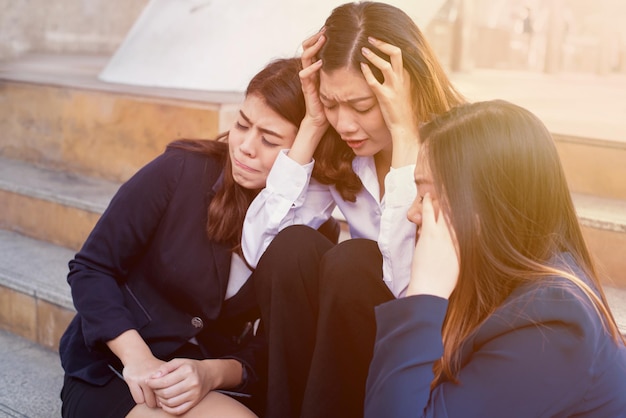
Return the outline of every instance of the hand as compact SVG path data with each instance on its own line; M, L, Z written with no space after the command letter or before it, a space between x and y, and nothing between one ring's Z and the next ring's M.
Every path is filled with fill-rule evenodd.
M310 119L316 126L321 127L325 130L328 126L328 121L325 115L323 106L319 98L319 72L322 66L322 61L316 59L317 54L324 44L326 39L324 35L325 28L322 28L319 32L306 40L302 43L303 51L301 59L303 69L299 73L306 105L306 114L305 119Z
M326 28L322 28L318 33L303 42L303 52L301 59L303 68L299 73L306 106L306 114L300 125L299 130L288 154L290 158L302 165L310 163L314 153L329 125L329 123L324 112L324 108L320 100L318 91L319 81L319 72L322 66L321 60L316 60L316 56L325 42L324 32Z
M382 72L384 79L382 83L376 79L369 65L361 64L362 72L368 85L376 96L385 122L392 136L393 146L393 154L392 167L399 167L415 163L419 147L418 142L419 135L418 126L418 116L413 106L411 87L411 79L408 73L404 68L401 49L395 46L369 37L369 42L382 52L390 57L390 61L385 60L367 48L362 49L362 55Z
M157 402L152 388L148 386L147 382L151 376L155 373L164 362L153 356L149 356L142 359L137 359L124 366L122 373L125 381L128 386L134 401L138 404L145 403L148 407L153 408L157 406Z
M157 398L158 404L165 412L175 415L179 415L188 411L200 402L210 391L220 387L224 380L223 371L223 360L199 360L178 358L163 364L148 382L149 387L153 390ZM241 376L241 368L238 375Z
M410 280L406 295L429 294L448 299L456 286L460 270L457 243L454 231L449 224L444 213L440 209L438 219L429 192L424 197L422 204L422 222L418 239L413 256Z

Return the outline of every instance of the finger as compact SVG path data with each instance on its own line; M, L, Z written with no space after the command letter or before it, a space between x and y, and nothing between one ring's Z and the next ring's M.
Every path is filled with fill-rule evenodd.
M162 407L175 408L187 402L193 401L192 394L184 391L180 393L180 390L176 392L178 393L170 394L163 396L159 395L159 401Z
M178 368L179 366L180 368L180 362L176 360L178 359L174 359L160 365L156 372L149 377L152 379L162 377L172 372Z
M398 47L394 45L384 42L372 37L368 37L368 42L390 57L390 62L392 67L397 70L403 68L402 50Z
M390 77L393 73L393 69L390 62L379 56L373 52L369 48L363 47L361 50L362 54L370 63L378 68L383 74L386 82Z
M303 84L310 81L312 82L314 77L319 71L322 66L322 60L317 60L316 62L309 65L300 70L299 75L300 79Z
M326 27L322 27L318 32L305 40L302 44L303 49L305 49L311 46L316 43L321 36L325 33L326 29Z
M326 39L322 31L307 40L303 43L303 52L301 57L301 61L304 68L308 67L310 65L316 61L316 56L324 44Z
M177 416L185 413L194 406L193 402L189 401L175 407L172 407L165 405L162 406L163 411L167 412L168 414Z
M141 404L145 402L143 392L140 386L136 384L130 383L130 384L127 382L131 395L133 399L136 404Z
M380 84L374 75L369 65L365 63L361 63L361 70L367 84L376 92L379 90L377 90L380 86Z
M155 408L157 404L156 403L156 397L154 393L151 388L147 385L143 386L143 384L141 387L143 395L144 400L146 405L151 408Z

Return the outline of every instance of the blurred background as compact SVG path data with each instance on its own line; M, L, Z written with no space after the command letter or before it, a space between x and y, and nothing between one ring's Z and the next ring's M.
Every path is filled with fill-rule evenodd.
M332 8L343 1L271 0L258 1L240 0L127 0L122 3L99 0L0 0L0 59L6 59L30 52L114 54L124 43L127 35L150 38L152 42L144 41L138 59L151 62L146 56L147 51L158 51L164 59L175 52L167 50L173 47L199 52L212 43L233 46L245 40L256 42L253 54L266 57L284 53L272 43L292 44L294 54L303 34L310 34L319 27ZM475 68L483 68L555 73L563 72L605 74L626 72L626 2L618 0L405 0L389 2L400 7L412 16L427 35L442 61L453 71L469 71ZM196 59L203 60L202 54L196 54ZM236 26L236 31L224 30Z

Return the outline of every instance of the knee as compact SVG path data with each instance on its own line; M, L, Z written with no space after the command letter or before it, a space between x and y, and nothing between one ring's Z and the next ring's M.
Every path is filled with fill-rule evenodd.
M316 230L304 225L293 225L285 228L276 235L261 258L258 264L259 266L269 263L284 263L289 260L300 254L306 254L313 250L320 235Z
M253 275L257 288L261 286L270 288L295 286L298 281L297 277L309 276L305 272L317 272L320 260L327 251L334 245L317 231L304 225L293 225L282 230L274 239L261 258Z
M363 239L350 239L339 244L325 254L321 263L320 272L320 286L324 286L328 290L335 289L339 293L345 293L340 290L353 291L358 291L360 285L369 280L377 280L382 281L382 256L376 242L371 240Z

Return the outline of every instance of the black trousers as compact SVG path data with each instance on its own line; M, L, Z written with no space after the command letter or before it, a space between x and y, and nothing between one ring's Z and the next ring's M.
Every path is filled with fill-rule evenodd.
M395 297L382 280L382 257L375 241L355 238L335 245L318 232L305 226L291 226L277 235L261 259L253 275L263 324L268 340L268 386L266 418L313 417L362 417L366 379L372 355L376 329L374 307Z

